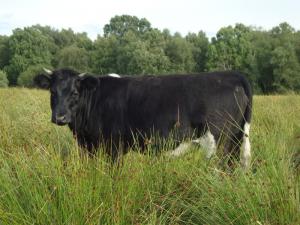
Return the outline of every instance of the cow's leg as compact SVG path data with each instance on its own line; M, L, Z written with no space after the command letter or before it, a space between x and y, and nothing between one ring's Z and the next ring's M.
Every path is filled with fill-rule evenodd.
M123 156L127 153L128 149L127 143L123 142L124 138L123 139L119 134L113 136L109 139L107 138L106 144L105 149L106 147L106 152L110 157L112 164L118 165L116 166L119 167L123 165Z
M215 138L212 133L208 130L207 130L205 134L201 137L197 139L191 141L193 142L191 143L198 144L205 150L206 154L206 158L209 159L216 153L216 149L217 147Z
M241 147L241 163L244 168L247 169L249 168L251 157L251 147L249 138L250 124L246 122L244 126L243 139Z
M234 162L238 160L239 160L240 154L240 146L242 134L242 132L240 132L230 137L229 137L224 146L224 153L227 158L228 156L228 161L227 163L230 169L234 167Z
M92 157L93 155L94 157L95 152L95 148L91 141L87 138L81 135L77 135L79 136L76 136L78 145L80 145L78 146L84 150L82 151L88 153L88 155Z
M241 163L242 166L246 169L248 168L250 164L251 154L251 149L250 145L249 136L250 125L249 123L245 123L244 128L243 130L239 130L235 135L231 136L229 140L226 142L224 152L226 157L227 155L228 157L228 166L232 168L234 161L235 161L240 159Z

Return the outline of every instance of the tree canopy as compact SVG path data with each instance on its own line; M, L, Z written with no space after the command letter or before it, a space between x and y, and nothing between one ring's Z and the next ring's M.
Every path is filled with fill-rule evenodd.
M95 40L91 40L86 33L76 33L71 28L59 30L48 26L36 25L29 27L15 29L10 36L0 36L0 70L4 71L2 77L9 79L9 85L31 86L32 73L40 70L41 66L52 68L68 67L83 72L90 72L98 74L115 73L130 75L157 74L165 74L176 73L180 74L219 70L238 70L246 74L256 93L283 93L289 91L300 92L300 31L297 31L287 23L282 23L269 30L238 24L231 26L222 27L213 38L209 39L203 31L196 33L188 33L185 37L178 33L173 34L167 29L161 30L152 27L151 23L145 18L127 15L120 15L112 18L103 28L103 35L99 35Z

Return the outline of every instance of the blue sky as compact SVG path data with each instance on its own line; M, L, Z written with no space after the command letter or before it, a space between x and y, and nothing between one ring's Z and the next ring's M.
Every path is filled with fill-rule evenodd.
M71 27L75 32L87 32L90 37L94 39L98 34L102 34L102 30L104 25L109 22L110 18L116 15L128 14L146 18L151 22L152 26L161 29L168 28L172 33L177 31L184 35L190 32L197 32L202 29L208 36L212 36L222 27L235 24L240 22L245 24L269 29L284 21L293 26L296 30L300 30L300 0L205 0L153 0L149 1L137 0L86 0L82 1L70 0L0 0L0 34L10 35L13 29L20 27L29 26L36 24L49 25L58 29Z

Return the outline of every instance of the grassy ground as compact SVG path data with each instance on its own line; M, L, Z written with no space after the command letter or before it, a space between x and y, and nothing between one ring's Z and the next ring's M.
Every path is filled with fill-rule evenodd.
M79 155L80 150L67 127L59 127L50 123L49 93L43 91L23 89L0 89L0 224L142 224L257 224L300 224L300 96L258 96L254 98L254 113L250 136L252 141L253 157L251 171L245 174L239 166L231 173L219 167L220 161L217 156L208 162L200 151L193 151L185 156L175 159L146 155L130 152L124 159L124 165L113 169L102 154L94 159Z

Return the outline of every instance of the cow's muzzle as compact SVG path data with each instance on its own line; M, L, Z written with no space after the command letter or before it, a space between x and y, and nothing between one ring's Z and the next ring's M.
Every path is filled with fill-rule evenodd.
M69 122L66 115L62 115L64 116L60 116L52 117L52 122L58 125L62 126L68 124L66 123L70 123Z

